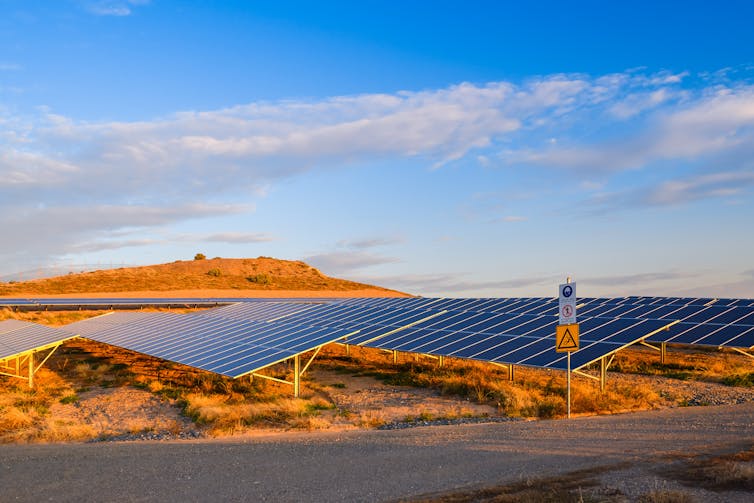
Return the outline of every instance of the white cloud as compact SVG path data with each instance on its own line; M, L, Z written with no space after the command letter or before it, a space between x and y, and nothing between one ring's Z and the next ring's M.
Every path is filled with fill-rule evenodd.
M54 207L50 206L20 207L16 211L0 213L0 228L4 237L0 242L0 253L6 268L19 269L23 266L33 266L73 254L157 244L165 241L141 237L146 232L179 222L239 213L249 211L246 206L228 205L189 204L169 207L124 206L109 205ZM140 237L133 237L137 233Z
M256 102L218 110L179 112L163 118L133 122L84 122L43 109L38 117L16 117L0 108L0 209L3 234L21 244L37 240L36 254L44 248L66 250L102 239L102 233L142 226L156 226L240 210L228 207L218 212L212 201L263 197L272 183L310 170L341 169L378 160L417 159L422 165L439 167L458 159L469 158L491 169L547 167L570 171L577 186L583 177L586 188L611 187L607 178L624 169L647 169L659 162L704 163L694 176L683 174L675 181L662 175L641 201L658 205L740 194L750 183L754 153L754 86L738 83L709 81L706 88L683 88L685 74L629 72L607 75L551 75L520 82L464 83L441 89L332 97L327 99ZM351 270L396 260L360 251L391 244L390 238L369 238L341 243L347 252L314 256L338 270ZM480 204L485 221L497 215L504 222L523 221L516 208L494 202ZM71 231L60 243L51 234L23 237L38 222L42 228ZM145 2L113 1L88 4L116 13ZM269 237L252 235L214 236L222 242L259 242ZM16 247L0 245L0 259L6 260ZM168 215L168 206L188 210ZM594 205L610 193L595 194Z
M704 90L696 97L687 97L682 101L667 107L661 107L645 120L636 131L623 132L618 138L594 138L591 143L572 143L564 145L560 142L554 146L543 144L508 150L503 157L509 162L579 170L587 172L612 172L628 169L642 168L658 161L693 161L717 155L733 155L736 162L743 162L751 152L754 141L754 86L740 86L728 88L716 87ZM646 100L647 95L633 95L609 106L609 113L622 116L621 120L631 115L626 109L626 102ZM661 90L656 90L648 96L657 95Z

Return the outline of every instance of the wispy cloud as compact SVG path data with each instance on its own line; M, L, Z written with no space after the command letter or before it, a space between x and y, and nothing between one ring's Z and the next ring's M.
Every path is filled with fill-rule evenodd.
M700 200L713 199L721 199L734 200L754 186L754 170L750 171L730 171L700 174L679 177L652 185L618 191L599 192L591 196L586 202L587 211L601 213L626 210L639 207L643 208L650 207L681 205Z
M326 273L331 275L350 274L368 267L383 264L399 262L399 259L395 258L362 251L336 251L338 252L325 253L313 255L306 257L303 260Z
M259 233L224 232L209 235L200 239L201 241L210 242L216 242L234 244L241 244L264 243L274 241L276 238L268 234Z
M482 280L470 279L468 274L460 273L450 273L446 274L411 274L395 276L356 276L356 280L372 283L410 293L425 295L481 295L504 296L515 296L519 290L546 285L557 285L560 276L541 276L520 278L492 280Z
M725 172L708 174L664 182L648 193L644 199L645 203L655 205L668 205L686 203L694 200L734 196L738 195L748 187L754 185L754 171L749 172Z
M625 286L644 285L657 282L670 281L681 279L687 279L696 275L692 273L672 271L670 272L658 272L640 273L621 275L590 277L585 277L579 280L590 285L609 286L618 285Z
M95 0L85 2L84 6L87 11L95 15L104 16L114 16L121 17L131 15L134 7L149 4L151 0Z
M750 189L754 155L754 86L741 82L709 80L707 87L684 87L685 75L668 73L647 74L632 71L600 76L558 74L517 82L463 83L440 89L251 103L218 110L178 112L163 118L133 122L86 122L44 111L37 117L17 117L0 110L0 212L5 238L21 244L43 239L48 248L69 249L77 244L96 241L105 232L206 217L213 201L261 197L272 183L314 170L341 169L381 160L415 159L419 165L438 167L466 158L484 163L484 170L509 169L530 172L538 169L567 171L580 191L590 183L593 208L616 206L635 189L614 189L602 179L629 169L656 170L655 182L637 199L646 205L683 204L703 199L732 197ZM335 270L354 270L396 259L365 251L397 243L398 238L387 236L343 241L336 253L313 256ZM492 201L471 209L480 221L522 222L527 216L521 209ZM145 2L111 1L86 3L109 15L132 13L132 8ZM72 231L60 244L49 236L24 237L37 221L45 227ZM665 175L658 163L693 163L697 170ZM215 236L219 241L241 243L267 238L253 235ZM113 209L113 220L100 219L97 208ZM186 213L166 214L167 207L188 208ZM7 259L11 249L0 244L0 259Z
M592 142L580 144L576 142L543 143L534 148L529 147L509 150L503 155L509 162L543 166L562 169L575 169L587 172L614 172L627 169L638 169L656 162L669 160L684 161L698 160L717 155L726 155L729 162L742 163L751 152L754 135L754 86L740 85L723 89L718 86L702 90L693 95L689 92L683 93L684 98L643 119L634 131L622 132L619 138L592 138ZM611 113L625 104L625 99L610 106ZM668 100L656 98L653 103L654 108ZM622 120L631 116L627 113L618 114ZM632 95L631 99L643 99L641 95ZM610 121L602 121L603 127L610 125Z
M40 264L72 254L155 244L164 241L132 236L184 221L235 214L249 211L247 206L231 205L188 204L179 206L159 207L101 205L97 206L35 207L22 207L17 211L0 213L0 226L4 237L0 242L0 256L8 263L16 265Z
M398 236L376 236L376 237L348 240L342 240L337 243L340 247L362 250L392 245L401 243L405 240Z

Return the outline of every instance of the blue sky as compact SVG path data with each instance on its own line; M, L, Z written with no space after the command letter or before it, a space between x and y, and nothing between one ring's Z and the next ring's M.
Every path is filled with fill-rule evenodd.
M556 295L557 284L569 275L579 282L579 295L619 296L632 294L754 297L754 35L750 27L754 12L751 2L633 2L618 6L616 2L215 2L124 0L0 1L0 275L57 264L92 263L150 264L192 258L196 252L225 257L271 256L304 260L330 274L425 295L462 296Z

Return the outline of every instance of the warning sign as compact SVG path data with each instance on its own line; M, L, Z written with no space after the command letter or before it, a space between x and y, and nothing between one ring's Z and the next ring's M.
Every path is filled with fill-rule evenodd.
M576 317L576 283L567 283L559 285L559 325L574 324L577 322Z
M556 352L571 352L579 350L579 324L568 324L566 325L558 325L556 328Z

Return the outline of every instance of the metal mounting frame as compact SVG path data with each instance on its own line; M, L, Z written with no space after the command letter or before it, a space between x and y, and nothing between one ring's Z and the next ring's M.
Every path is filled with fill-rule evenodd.
M53 354L62 344L62 341L49 345L36 348L35 349L7 357L0 361L0 375L3 375L28 381L30 389L34 387L34 376ZM47 352L38 364L35 361L35 354ZM11 365L12 361L16 365Z
M244 375L249 375L251 380L255 377L293 386L294 398L300 398L301 378L324 346L324 344L314 348L314 352L302 369L301 366L301 354L297 354L292 357L294 364L294 377L293 381L289 381L258 373L259 371L281 362L277 362L253 371ZM289 358L282 361L288 361L292 358Z

